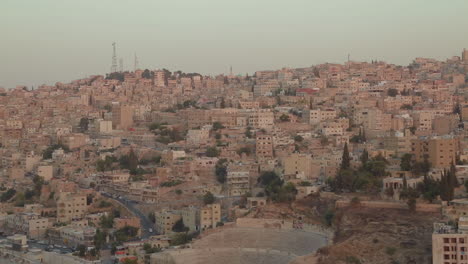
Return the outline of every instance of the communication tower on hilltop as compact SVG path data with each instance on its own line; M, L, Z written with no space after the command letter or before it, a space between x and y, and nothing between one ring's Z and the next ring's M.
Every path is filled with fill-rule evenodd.
M134 57L134 70L135 72L138 68L138 62L139 64L138 58L135 52Z
M111 73L116 72L117 72L117 62L116 47L116 43L114 42L112 43L113 49L112 63L111 68Z

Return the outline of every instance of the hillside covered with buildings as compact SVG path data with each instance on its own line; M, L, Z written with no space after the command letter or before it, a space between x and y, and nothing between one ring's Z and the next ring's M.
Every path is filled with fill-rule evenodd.
M286 263L317 252L312 258L320 263L430 263L431 255L435 263L467 263L468 219L468 139L468 51L464 50L461 57L455 56L444 61L418 57L407 67L378 61L366 62L349 61L344 64L322 64L304 68L288 68L256 72L252 75L207 76L164 69L111 73L53 85L42 85L35 89L19 86L14 89L0 89L0 222L2 253L17 258L40 260L65 259L71 263L93 263L101 261L133 263L181 263L195 256L206 257L204 249L212 248L217 260L228 263L240 247L248 263L268 260ZM394 231L385 242L386 228ZM251 238L239 243L246 234ZM427 242L433 231L431 244Z

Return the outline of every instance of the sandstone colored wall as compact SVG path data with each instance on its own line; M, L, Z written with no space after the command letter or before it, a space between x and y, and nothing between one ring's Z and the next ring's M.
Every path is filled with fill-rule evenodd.
M284 229L293 229L293 224L294 223L283 220L275 219L269 219L249 218L238 218L236 221L236 226L240 227L257 228L265 228Z
M408 209L407 203L401 202L397 202L377 201L360 201L359 206L368 208L389 209ZM421 212L426 212L441 213L441 204L428 204L416 203L416 211ZM341 208L346 207L350 205L351 201L347 200L340 200L335 203L336 208Z

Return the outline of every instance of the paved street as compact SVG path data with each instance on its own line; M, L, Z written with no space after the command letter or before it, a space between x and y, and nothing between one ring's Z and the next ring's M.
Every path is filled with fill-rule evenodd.
M154 225L153 224L148 217L148 216L143 213L136 207L134 202L132 201L124 200L126 199L115 198L110 195L106 193L101 193L102 195L106 197L117 201L125 207L137 217L140 218L141 222L142 230L142 239L145 239L153 235L155 235L154 229ZM152 231L154 232L150 232L150 229L154 230Z

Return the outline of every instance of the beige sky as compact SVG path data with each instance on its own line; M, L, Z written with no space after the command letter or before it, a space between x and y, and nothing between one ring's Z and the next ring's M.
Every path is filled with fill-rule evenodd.
M302 67L325 62L344 62L349 52L354 60L383 60L393 63L406 65L415 57L430 57L441 59L460 54L464 46L468 49L468 15L468 0L441 1L437 0L274 0L174 0L167 1L146 0L1 0L0 5L0 86L10 88L18 84L25 85L53 84L57 81L68 81L94 74L104 74L110 70L113 41L117 42L118 57L123 58L125 69L133 71L133 53L137 52L141 68L178 70L208 74L227 73L231 64L235 73L252 73L256 70L290 67Z

